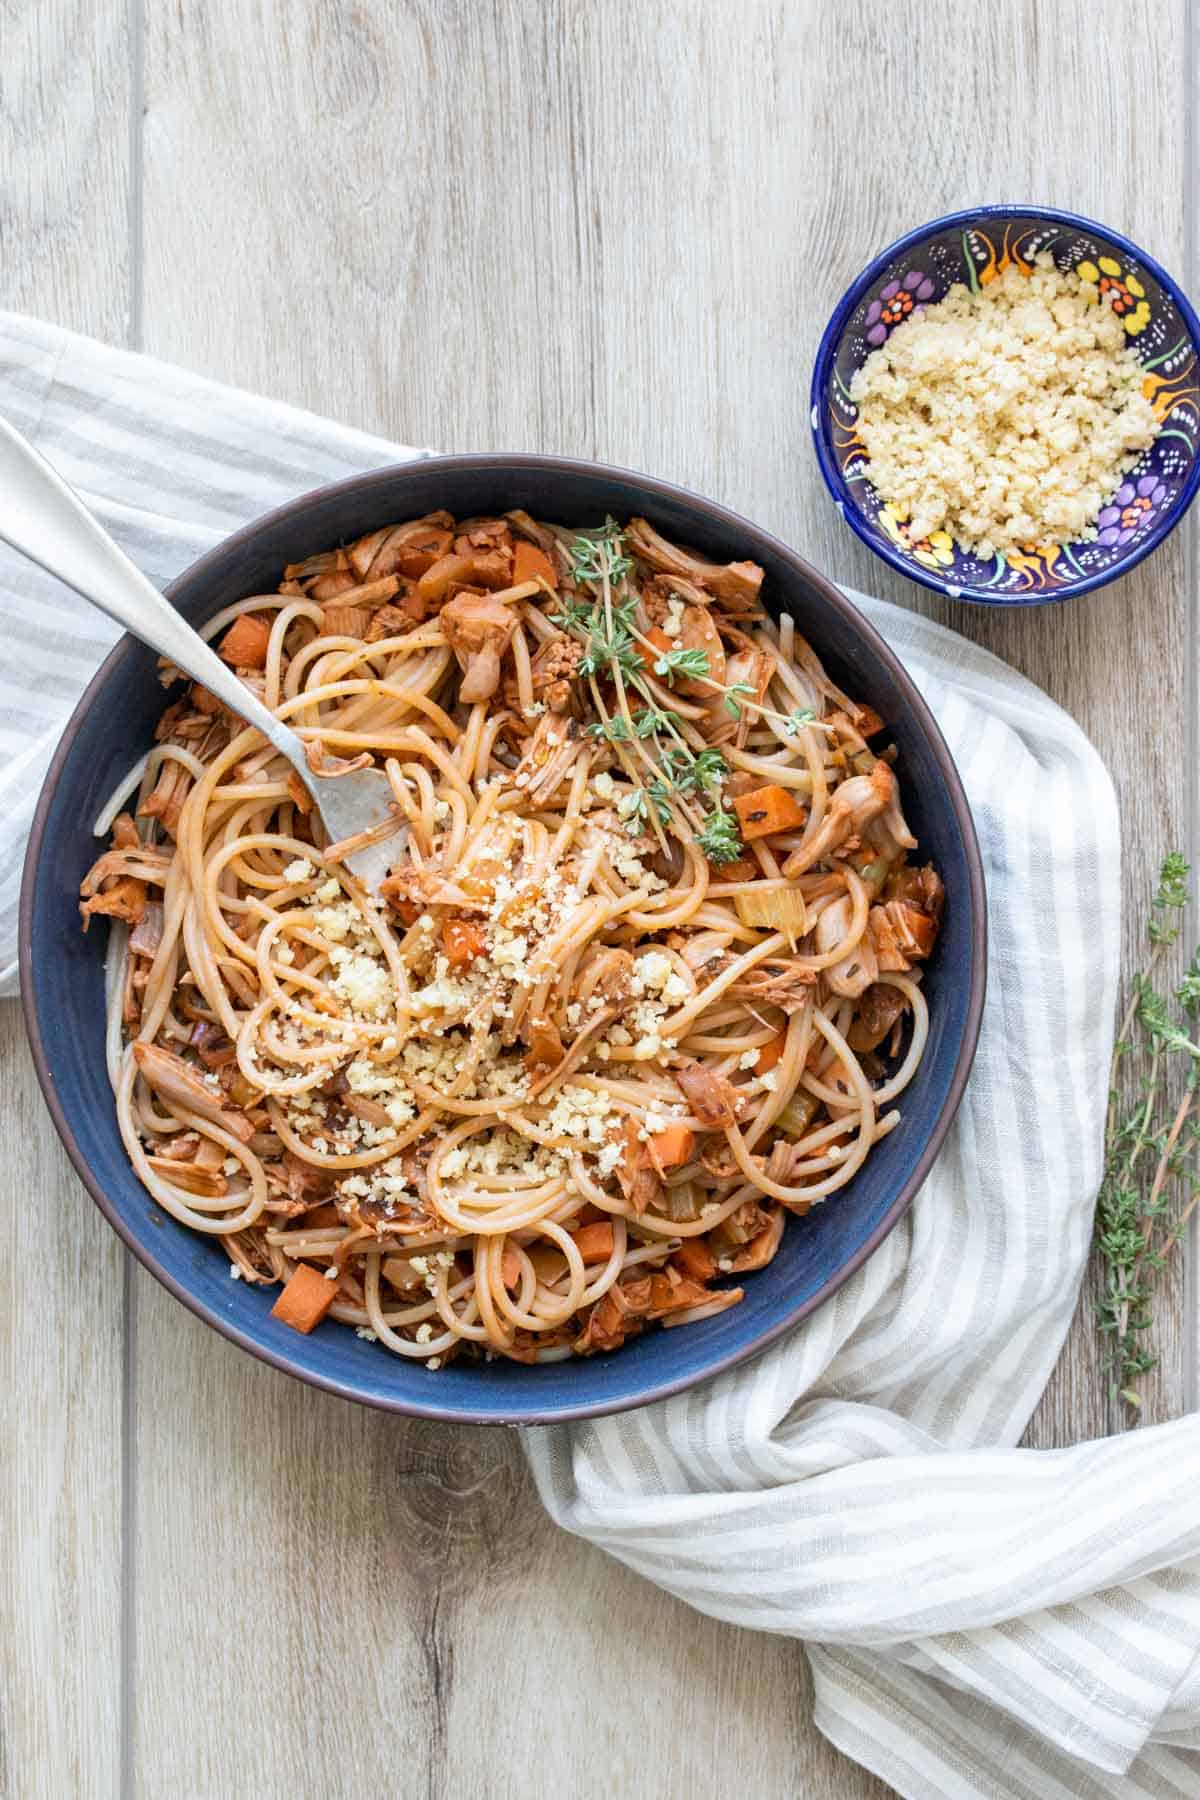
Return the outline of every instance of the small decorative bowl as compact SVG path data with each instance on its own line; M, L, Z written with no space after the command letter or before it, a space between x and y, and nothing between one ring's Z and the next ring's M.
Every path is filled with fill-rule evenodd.
M946 216L899 239L875 258L844 295L827 326L818 350L811 392L811 422L820 469L839 511L858 537L901 574L953 598L994 605L1031 605L1070 598L1104 585L1139 564L1178 525L1200 486L1200 320L1177 284L1151 257L1117 233L1070 213L1017 205L983 207ZM1160 433L1100 512L1094 539L1071 543L1043 543L986 560L966 554L944 531L915 542L895 508L882 504L867 476L868 458L857 431L857 410L848 393L854 373L905 317L942 298L957 281L978 290L1012 263L1025 270L1042 250L1050 252L1059 268L1077 271L1118 314L1144 368L1144 389L1160 421Z

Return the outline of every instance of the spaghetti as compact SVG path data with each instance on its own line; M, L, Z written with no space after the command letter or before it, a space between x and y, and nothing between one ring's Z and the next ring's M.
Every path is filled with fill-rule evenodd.
M96 825L112 842L82 883L82 914L110 917L108 1057L120 1129L134 1169L156 1203L192 1230L220 1239L236 1279L282 1287L274 1311L302 1332L327 1315L430 1369L467 1354L540 1361L613 1350L652 1322L678 1326L725 1311L778 1250L786 1220L841 1191L900 1117L895 1104L919 1065L928 1025L920 971L938 936L943 887L933 868L915 866L883 720L839 690L786 615L776 627L760 605L761 569L711 563L662 539L644 520L573 532L514 514L460 522L438 512L288 567L277 591L231 605L209 625L222 656L297 734L324 775L375 763L389 777L395 859L379 897L363 891L283 758L194 683L167 709L146 755Z

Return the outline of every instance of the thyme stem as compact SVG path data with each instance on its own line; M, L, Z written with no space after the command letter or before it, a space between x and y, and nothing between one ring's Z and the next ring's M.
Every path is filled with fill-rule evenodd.
M1178 926L1168 919L1187 905L1189 867L1182 857L1165 857L1147 928L1152 947L1143 969L1135 975L1114 1047L1106 1121L1104 1174L1097 1202L1095 1233L1104 1273L1097 1311L1099 1330L1110 1339L1111 1392L1135 1411L1143 1404L1135 1383L1157 1366L1158 1359L1145 1341L1152 1328L1155 1284L1200 1201L1196 1104L1200 1083L1200 1045L1195 1040L1200 1007L1200 950L1172 995L1159 993L1152 982L1167 949L1178 940ZM1133 1109L1123 1119L1120 1098L1121 1070L1128 1063L1143 1071ZM1181 1059L1186 1070L1183 1093L1175 1098L1173 1075ZM1153 1160L1148 1188L1139 1179L1139 1169L1148 1152ZM1187 1196L1172 1218L1171 1196L1181 1183Z

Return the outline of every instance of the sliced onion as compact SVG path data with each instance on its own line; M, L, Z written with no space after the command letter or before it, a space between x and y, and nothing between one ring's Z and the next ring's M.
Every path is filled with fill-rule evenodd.
M803 936L807 930L807 917L804 896L799 886L791 882L756 881L733 896L736 909L741 922L747 926L779 930L794 939Z
M808 1131L819 1108L818 1102L810 1096L795 1095L781 1110L776 1120L777 1126L794 1137L801 1138Z
M679 1222L693 1222L702 1216L703 1200L692 1181L685 1181L666 1188L661 1207L661 1215Z

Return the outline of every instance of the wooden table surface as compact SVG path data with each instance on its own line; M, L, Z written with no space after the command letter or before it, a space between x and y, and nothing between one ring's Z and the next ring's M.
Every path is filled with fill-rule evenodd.
M1195 87L1187 0L491 0L178 0L0 0L0 302L419 444L570 452L652 470L719 498L776 530L836 578L930 610L1045 685L1091 732L1115 773L1124 810L1127 932L1162 850L1195 841L1195 545L1185 530L1128 580L1081 604L1003 616L935 601L883 569L842 527L824 495L808 440L806 387L818 335L835 299L872 253L904 229L963 204L1028 197L1110 221L1195 284L1197 235L1184 99ZM511 1434L404 1423L302 1388L208 1332L127 1259L69 1171L38 1096L15 1007L5 1006L1 1113L7 1198L0 1296L5 1455L0 1537L8 1546L0 1592L0 1788L8 1795L310 1796L388 1791L439 1796L880 1796L889 1791L832 1751L812 1728L805 1658L797 1643L743 1633L699 1617L545 1521ZM1085 1308L1028 1434L1040 1446L1101 1434L1110 1425ZM1149 1385L1148 1417L1167 1417L1190 1403L1193 1362L1182 1260L1162 1316L1162 1375Z

